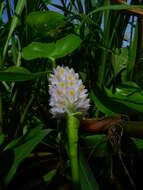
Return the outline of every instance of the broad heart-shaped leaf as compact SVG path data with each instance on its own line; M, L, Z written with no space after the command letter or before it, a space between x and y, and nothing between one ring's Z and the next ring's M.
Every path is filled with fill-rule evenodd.
M64 27L66 23L66 17L62 14L55 12L51 11L47 11L43 12L37 11L38 12L33 12L28 15L26 19L26 23L33 28L36 33L40 33L43 36L52 36L58 32L60 28Z
M93 174L91 169L88 164L82 152L80 150L79 159L79 167L80 179L81 189L84 190L99 190L99 187L97 182Z
M51 60L55 60L55 59L64 57L65 56L70 54L79 47L81 43L81 39L77 36L73 34L70 34L66 36L65 37L60 39L55 42L57 43L47 43L33 42L27 46L28 47L23 48L22 53L24 59L29 60L40 58L47 58Z
M26 135L20 138L17 139L19 140L14 140L14 142L11 142L5 149L5 151L13 151L14 156L12 165L5 179L5 185L9 185L8 184L11 180L15 173L17 169L20 164L29 154L35 147L36 145L40 143L40 141L52 130L42 130L41 127L37 127L35 130L35 128L32 130Z

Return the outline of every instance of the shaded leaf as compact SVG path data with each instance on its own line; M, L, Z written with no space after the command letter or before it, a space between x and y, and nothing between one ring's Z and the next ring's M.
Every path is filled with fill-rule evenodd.
M85 144L85 146L87 146L90 151L90 154L93 154L100 157L103 157L108 155L108 151L107 142L108 140L106 135L88 135L90 136L86 136L82 138Z
M31 72L26 69L22 67L19 67L13 66L11 67L10 67L7 69L3 71L0 71L0 81L22 81L33 80L35 77Z
M135 138L131 138L135 144L138 150L139 148L139 150L143 149L143 139Z
M6 177L5 181L5 185L9 185L8 184L11 180L15 173L19 165L29 154L35 147L36 145L40 143L40 141L52 130L41 130L39 127L38 129L40 130L35 131L34 129L30 131L29 134L24 137L20 137L22 138L17 141L18 144L16 144L16 141L12 144L5 148L6 150L10 149L10 150L12 149L14 153L14 158L13 163ZM21 139L21 144L20 142ZM35 133L36 131L36 135ZM13 150L12 148L13 146ZM34 130L34 133L33 131Z
M108 99L102 91L97 88L96 87L96 91L94 93L92 90L90 94L93 101L96 107L102 112L108 115L116 115L116 114L111 108L110 102L108 102Z
M57 170L55 169L52 170L48 172L48 173L43 176L43 180L47 183L50 183L55 175L56 175Z
M79 167L80 179L81 189L84 190L99 190L99 187L95 178L93 174L91 169L86 161L84 156L80 150L79 163Z
M38 30L38 28L42 29L46 29L47 30L56 28L56 27L64 22L65 22L65 16L59 13L52 11L43 12L37 11L38 12L33 12L28 15L26 19L27 24L28 24L32 27L36 27Z

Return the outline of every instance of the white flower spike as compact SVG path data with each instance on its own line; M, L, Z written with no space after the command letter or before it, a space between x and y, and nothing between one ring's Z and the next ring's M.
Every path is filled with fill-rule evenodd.
M50 83L49 88L50 100L51 112L55 118L56 117L62 116L69 113L73 113L80 112L84 114L86 113L89 108L90 105L89 102L87 91L79 78L79 74L75 73L73 69L69 69L68 67L58 66L57 66L56 70L55 68L53 74L51 74L49 79Z

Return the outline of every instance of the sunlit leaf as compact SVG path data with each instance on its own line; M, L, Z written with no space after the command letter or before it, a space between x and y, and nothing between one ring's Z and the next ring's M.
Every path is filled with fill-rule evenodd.
M62 39L56 41L56 43L47 43L33 42L29 45L27 47L23 48L23 51L22 51L24 59L29 60L40 58L47 58L51 60L55 60L55 59L63 57L70 54L79 47L81 43L81 39L77 36L73 34L70 34L63 38L60 38Z

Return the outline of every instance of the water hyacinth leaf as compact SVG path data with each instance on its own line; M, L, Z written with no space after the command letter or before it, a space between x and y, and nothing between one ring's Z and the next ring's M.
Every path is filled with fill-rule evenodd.
M89 149L91 157L94 153L95 156L100 157L108 156L108 146L107 144L108 140L106 135L88 135L90 136L86 136L82 138L84 143L85 143L85 146Z
M58 32L60 28L64 27L66 24L66 17L62 14L56 12L50 11L45 12L37 11L29 14L26 19L26 23L34 29L34 32L41 34L43 36L54 36Z
M11 180L15 173L17 169L20 164L29 154L35 147L36 145L40 143L40 141L52 130L39 130L36 134L36 135L31 134L33 133L31 129L31 133L30 131L29 133L26 137L26 138L27 140L24 139L25 137L22 137L21 142L20 144L18 140L18 146L14 145L14 148L12 149L14 154L14 158L13 163L5 179L5 185L9 185L8 184Z
M29 60L40 58L47 58L51 60L54 60L58 58L61 58L72 53L75 50L80 47L81 41L81 39L77 36L73 34L70 34L61 39L56 41L56 43L47 43L33 42L24 48L23 49L22 54L24 59Z
M0 81L24 81L33 80L35 77L35 75L34 75L29 71L26 69L22 67L10 66L12 67L10 67L7 69L3 71L0 71Z
M79 159L79 167L80 179L81 189L84 190L99 190L99 187L97 182L93 174L91 169L88 164L84 156L80 150Z

